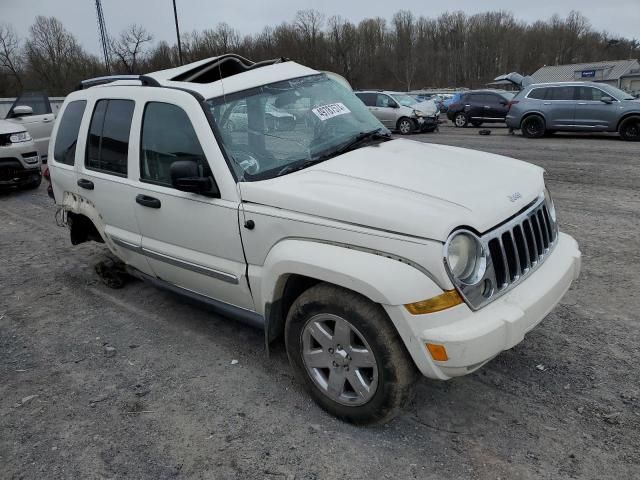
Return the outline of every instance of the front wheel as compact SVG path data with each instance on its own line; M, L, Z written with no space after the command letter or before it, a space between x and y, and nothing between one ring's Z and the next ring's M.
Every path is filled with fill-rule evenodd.
M522 121L521 128L523 136L530 138L542 138L545 134L545 123L543 118L537 115L533 115L526 118Z
M467 116L464 113L460 112L461 113L457 113L454 117L454 123L456 127L462 128L467 126L468 122Z
M619 134L623 140L632 141L640 141L640 117L632 117L624 120L619 129Z
M383 309L357 293L327 284L321 283L304 292L293 304L288 314L285 331L287 353L295 375L298 380L321 408L342 420L358 424L384 423L391 419L410 399L417 372L412 360Z
M403 135L407 135L411 133L415 128L415 126L412 120L408 118L401 118L398 122L397 127L398 131Z

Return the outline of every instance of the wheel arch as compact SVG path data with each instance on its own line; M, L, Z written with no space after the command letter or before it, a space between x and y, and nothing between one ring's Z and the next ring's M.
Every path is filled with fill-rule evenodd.
M321 282L332 284L357 293L377 304L398 305L419 301L440 294L443 290L427 275L413 266L398 259L345 247L306 240L282 240L272 248L260 272L261 284L259 304L264 307L265 331L267 345L282 334L287 314L295 299L306 290Z
M517 129L521 129L522 125L525 120L526 119L532 116L538 116L542 118L545 123L545 128L547 125L547 119L543 112L536 110L532 111L529 111L522 115Z
M618 132L623 123L628 120L635 117L639 120L640 120L640 112L630 112L623 115L618 122L616 126L616 130L614 131Z

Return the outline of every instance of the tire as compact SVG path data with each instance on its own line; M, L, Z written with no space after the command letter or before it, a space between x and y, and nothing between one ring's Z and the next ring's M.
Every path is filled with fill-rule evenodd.
M354 292L325 283L321 283L304 292L293 304L288 313L285 329L285 338L287 354L295 376L318 405L327 412L345 421L356 424L378 424L388 422L410 401L418 371L382 307Z
M467 127L468 123L468 121L467 116L462 112L456 113L453 119L453 122L456 127L461 128Z
M397 130L403 135L407 135L411 133L415 130L415 126L414 122L410 119L405 117L403 117L398 120L397 125Z
M39 176L38 179L28 183L22 186L21 188L25 190L31 190L36 189L41 185L42 181L42 176Z
M475 127L479 127L484 123L481 121L471 121L471 124Z
M527 138L540 138L544 136L546 131L544 119L538 115L532 115L527 117L522 121L521 128L523 136Z
M640 141L640 117L631 117L624 120L621 124L619 128L619 132L620 136L623 140L630 141Z

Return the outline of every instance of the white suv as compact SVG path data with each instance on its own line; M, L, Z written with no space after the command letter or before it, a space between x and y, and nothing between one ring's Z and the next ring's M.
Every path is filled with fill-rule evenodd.
M385 422L408 400L417 372L434 379L447 379L472 372L522 340L560 300L580 271L580 252L573 238L558 232L554 206L544 184L542 169L513 159L475 151L390 138L389 133L350 90L319 72L284 59L254 63L235 55L226 55L133 79L110 78L84 82L84 88L67 96L54 130L50 154L52 185L75 244L88 240L103 241L133 275L205 303L264 330L267 344L283 335L292 368L301 383L325 410L354 423ZM296 115L292 129L268 130L266 104ZM246 103L248 121L226 128L235 106Z

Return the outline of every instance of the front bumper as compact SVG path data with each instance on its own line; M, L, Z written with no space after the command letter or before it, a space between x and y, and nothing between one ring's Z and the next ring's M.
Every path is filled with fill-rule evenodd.
M21 186L38 180L41 175L41 160L38 154L36 146L33 141L23 142L0 146L0 187Z
M418 126L420 131L422 132L436 129L438 126L438 116L424 116L422 117L418 117Z
M560 233L558 242L553 252L539 268L519 286L480 310L474 312L465 304L440 312L424 315L411 315L402 305L385 307L395 324L419 370L429 378L445 379L470 373L484 364L503 351L511 348L522 341L526 333L535 327L559 302L579 274L581 262L581 254L576 241L570 236ZM432 359L425 347L426 342L445 346L448 361L436 361Z

